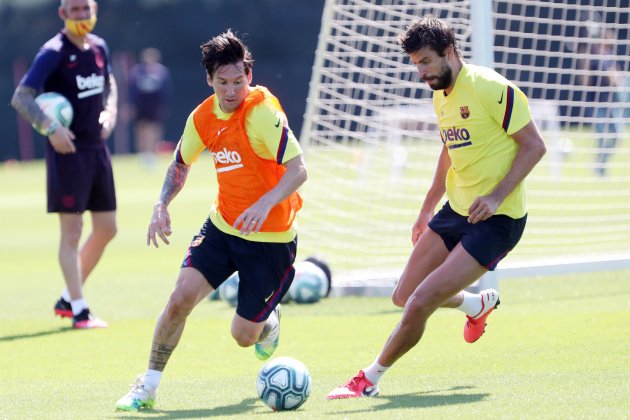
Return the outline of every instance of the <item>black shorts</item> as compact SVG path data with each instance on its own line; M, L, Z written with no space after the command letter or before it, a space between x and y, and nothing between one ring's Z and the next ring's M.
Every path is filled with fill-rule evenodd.
M517 219L504 215L494 215L484 221L473 224L469 223L466 217L455 212L447 202L429 223L429 228L439 235L443 240L449 252L460 242L465 250L481 265L492 271L496 268L498 262L508 254L520 240L525 227L527 216Z
M253 242L222 232L208 218L198 234L194 236L181 267L192 267L200 271L211 286L216 290L233 272L238 271L239 279L238 301L236 311L241 317L254 322L261 322L267 319L270 314L287 292L293 280L295 272L293 265L296 256L297 238L288 243Z
M87 210L92 211L116 211L116 199L114 181L110 155L107 148L79 150L74 153L65 155L54 152L51 147L47 147L46 153L47 175L47 212L81 213Z

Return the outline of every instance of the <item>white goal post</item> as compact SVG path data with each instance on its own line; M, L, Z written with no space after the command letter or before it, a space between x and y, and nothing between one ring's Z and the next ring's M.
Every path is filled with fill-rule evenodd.
M527 180L529 215L525 235L515 250L499 265L498 276L509 276L625 268L630 267L630 101L630 0L528 0L423 1L419 0L326 0L300 141L306 152L309 180L302 191L305 202L300 219L300 253L323 255L336 273L335 280L350 283L374 279L395 281L411 250L410 231L432 179L441 143L431 102L432 92L420 79L395 40L413 20L429 13L448 22L454 28L465 61L490 66L515 83L528 95L533 115L546 141L548 153Z

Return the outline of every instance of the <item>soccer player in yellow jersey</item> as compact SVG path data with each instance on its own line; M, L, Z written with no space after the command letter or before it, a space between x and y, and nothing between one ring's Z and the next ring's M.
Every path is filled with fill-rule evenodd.
M431 16L425 16L410 26L399 38L402 48L416 67L420 77L434 91L433 100L443 144L433 181L412 230L413 251L392 295L393 303L404 308L402 319L390 336L376 360L347 383L329 392L328 399L373 396L379 393L378 382L385 371L419 342L423 334L427 319L440 307L458 308L467 315L463 336L467 342L475 342L484 332L487 317L499 303L499 293L491 288L475 295L463 290L489 270L494 270L497 264L518 242L524 230L527 214L523 180L546 152L543 140L530 114L527 98L515 85L490 69L463 63L453 31L443 22ZM448 200L438 213L433 212L446 191Z
M251 87L253 58L241 40L229 30L202 44L202 63L206 70L208 83L215 92L190 114L165 179L160 197L154 207L146 242L158 247L158 238L168 244L171 227L168 205L184 185L190 166L204 149L209 149L215 164L219 189L216 201L198 235L193 238L184 258L174 290L157 323L146 373L139 376L129 392L116 403L116 409L134 411L155 405L156 391L164 369L182 334L187 317L194 307L235 272L239 273L238 303L231 327L232 336L240 347L255 346L255 354L261 360L267 360L279 345L279 303L293 281L297 239L294 221L302 202L297 190L308 178L300 146L288 125L286 117L278 101L266 88L259 86Z

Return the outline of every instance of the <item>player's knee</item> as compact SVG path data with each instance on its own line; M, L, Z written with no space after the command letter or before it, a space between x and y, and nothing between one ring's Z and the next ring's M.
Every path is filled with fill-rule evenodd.
M185 318L189 315L192 310L193 306L191 303L192 301L190 298L176 289L174 290L169 299L166 310L166 315L171 319Z
M74 226L71 228L67 228L62 230L61 237L61 243L62 247L67 246L74 248L78 248L82 233L81 226Z
M107 241L111 241L116 235L118 231L117 227L114 223L114 225L107 227L104 232L104 237Z
M238 329L232 328L231 334L236 342L240 347L250 347L256 343L258 337L257 337L249 331L240 330Z
M112 240L116 236L118 229L115 223L99 227L99 228L94 230L94 232L98 237L101 241L106 243Z
M391 299L394 305L398 307L404 307L407 302L408 297L406 296L401 296L401 294L399 291L395 290L392 294Z
M430 300L425 296L421 296L416 294L412 294L406 302L404 306L405 306L405 315L409 316L413 319L419 319L426 320L435 310L435 305L432 305Z

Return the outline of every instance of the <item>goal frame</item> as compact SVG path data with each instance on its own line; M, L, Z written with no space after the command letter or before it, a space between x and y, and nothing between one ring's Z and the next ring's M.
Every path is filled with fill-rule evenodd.
M473 287L479 289L498 286L499 279L526 277L537 275L549 275L592 272L612 270L630 269L630 250L607 255L580 256L575 258L553 259L537 259L513 262L509 261L502 262L496 270L483 276ZM472 57L469 61L476 64L494 68L494 59L493 4L492 0L471 0L469 4L472 29ZM324 62L324 54L334 12L335 0L326 0L322 16L322 20L311 78L305 114L300 137L300 142L305 152L307 162L310 151L310 136L316 111L316 104L314 99L318 93L318 83L321 79ZM389 294L400 274L402 267L398 269L384 270L363 270L335 275L332 295L364 294ZM548 144L552 170L562 165L562 157L556 144Z

